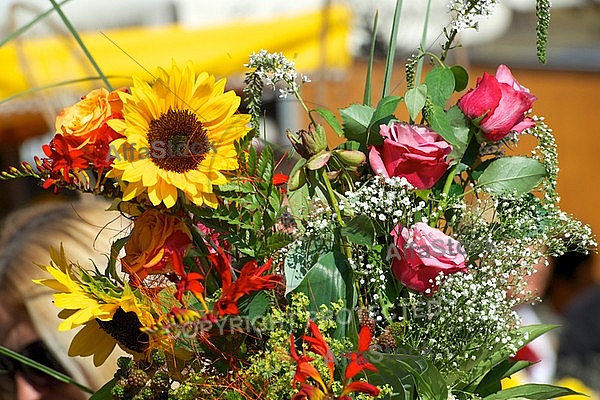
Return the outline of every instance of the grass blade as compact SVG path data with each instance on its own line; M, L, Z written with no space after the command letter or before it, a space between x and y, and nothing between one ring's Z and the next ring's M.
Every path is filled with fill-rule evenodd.
M398 27L400 18L403 0L397 0L394 15L394 17L390 39L386 59L386 63L384 77L384 83L383 88L382 97L387 97L389 93L392 72L395 59L395 52L396 48Z
M363 104L369 106L371 105L372 87L372 74L374 58L378 20L378 11L376 11L372 29L372 34L370 50L368 67L366 76L364 96L363 99Z
M424 51L426 46L427 34L430 12L431 0L428 0L425 19L422 34L420 45L421 51ZM415 86L419 85L421 78L424 57L420 57L417 65L415 77Z
M26 365L39 370L51 376L61 382L71 384L88 393L92 394L95 392L87 387L75 381L70 377L52 369L44 365L25 357L18 353L4 347L0 345L0 353L10 357Z
M70 22L60 7L55 0L50 0L54 8L65 25L81 48L85 55L88 59L106 86L109 91L113 90L112 86L106 77L101 70L82 40L76 29L74 27Z

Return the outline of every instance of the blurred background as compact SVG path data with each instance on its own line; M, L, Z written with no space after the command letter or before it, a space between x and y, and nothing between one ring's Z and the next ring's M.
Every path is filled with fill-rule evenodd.
M128 85L132 73L149 77L156 67L192 60L197 68L228 79L228 87L241 94L244 70L249 54L263 49L282 53L294 61L299 72L308 75L313 82L302 87L302 94L309 106L335 109L362 101L369 43L376 8L379 12L373 94L380 93L384 61L395 4L395 0L306 0L299 2L280 0L249 1L245 0L170 0L63 0L58 2L83 39L102 70L114 86ZM563 209L600 231L600 212L596 203L600 197L600 158L597 154L600 121L600 0L554 0L550 28L548 62L544 66L537 62L535 47L535 0L504 0L499 3L494 14L479 21L479 31L464 32L461 37L462 46L451 52L451 60L466 67L470 74L470 88L484 71L494 73L498 64L507 64L520 82L538 96L533 113L544 117L556 135L561 170L558 185ZM41 153L41 146L53 136L54 117L59 111L102 83L99 79L72 83L66 81L94 76L94 70L47 0L0 0L0 123L0 166L2 170ZM404 62L418 47L424 23L425 0L404 0L398 41L396 69L392 81L393 94L402 95L405 89ZM266 90L264 134L274 144L286 147L285 128L295 130L306 126L307 120L294 99L278 99L278 93ZM0 215L49 195L36 187L36 181L18 180L0 183ZM441 29L449 23L448 0L433 0L426 43L431 52L437 53L444 40ZM600 283L600 269L595 258L583 284ZM48 15L23 34L15 36L14 32L48 10ZM401 105L397 116L403 116Z
M158 66L168 66L172 60L182 63L190 58L198 68L229 79L229 87L241 93L244 69L249 54L258 50L280 51L295 62L298 70L311 78L314 83L303 86L303 95L309 105L334 109L362 99L368 49L376 9L379 15L373 96L378 94L396 0L365 1L361 0L307 0L299 2L263 0L252 3L244 0L220 0L217 5L209 0L64 0L58 2L71 22L80 33L94 58L115 87L129 84L131 74L149 75ZM470 71L471 87L484 70L492 74L500 62L508 65L520 82L539 97L533 108L554 129L560 152L559 190L563 208L600 231L600 216L595 203L600 196L600 158L596 154L596 138L600 133L600 120L597 116L600 98L600 0L554 0L553 4L547 65L538 64L535 49L535 0L504 0L497 4L493 15L480 19L479 30L464 31L460 39L462 46L451 52L451 62L460 63ZM1 0L0 6L0 83L0 165L3 169L23 159L30 160L52 136L55 116L63 107L74 103L79 97L103 83L99 79L67 84L63 82L96 75L93 69L57 14L52 10L24 33L15 37L13 33L53 7L48 0ZM392 94L400 95L405 91L404 60L415 53L421 39L425 13L424 0L404 0L403 5ZM286 147L285 129L300 129L307 121L293 98L279 99L276 92L265 92L266 119L264 133L271 142ZM0 182L0 215L25 204L39 193L31 181ZM443 40L442 29L449 23L448 0L433 0L426 43L430 50L437 53ZM30 89L47 87L23 96Z

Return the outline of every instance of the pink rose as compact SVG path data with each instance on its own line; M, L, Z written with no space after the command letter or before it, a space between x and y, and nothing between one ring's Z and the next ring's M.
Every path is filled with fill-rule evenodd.
M405 177L416 189L429 189L441 178L448 168L446 157L452 150L452 146L448 143L438 134L426 126L412 125L401 122L394 122L391 126L381 125L380 132L384 139L383 145L370 147L369 156L370 165L374 172L385 177Z
M458 106L468 118L473 119L484 118L479 122L479 126L488 141L497 141L502 139L510 132L520 133L525 129L535 126L535 122L530 118L523 116L531 108L533 103L538 98L526 88L522 86L516 81L508 67L501 64L497 69L495 77L485 73L478 79L476 88L470 90L459 99Z
M424 223L419 222L408 228L398 225L391 233L396 245L390 247L387 258L393 258L392 268L395 277L407 287L423 293L431 294L438 288L434 280L441 272L445 275L466 271L465 258L466 252L460 243L439 230Z

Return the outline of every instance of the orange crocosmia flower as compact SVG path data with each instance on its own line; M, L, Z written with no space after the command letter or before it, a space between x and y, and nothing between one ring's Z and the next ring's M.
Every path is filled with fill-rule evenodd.
M295 344L295 339L293 333L290 336L290 354L293 360L297 363L295 375L294 376L292 385L295 387L297 382L304 384L309 376L316 381L325 389L327 389L318 371L310 362L314 360L314 359L305 355L299 356L296 349Z
M185 274L183 267L183 257L186 253L191 243L191 234L183 221L174 215L164 213L152 207L134 220L134 226L129 239L125 245L125 256L121 260L123 270L131 276L132 283L138 284L150 274L154 274L174 271L182 278Z
M306 384L302 384L298 392L292 398L292 400L306 400L304 399L313 400L324 400L326 395L325 393L318 388Z
M380 389L376 386L367 382L361 381L355 381L345 386L340 396L339 400L352 400L347 394L352 393L364 393L373 397L377 397L380 393Z
M203 298L204 287L201 281L203 279L203 275L199 273L195 272L190 272L192 273L185 274L176 285L176 289L175 298L182 304L183 295L186 291L190 291L195 296L198 298Z
M309 350L313 352L322 356L329 370L330 374L330 384L332 384L335 365L335 357L333 353L325 341L316 324L311 320L309 320L309 328L311 332L312 336L303 336L303 341L309 345Z
M60 181L68 183L73 183L73 177L69 173L82 169L86 169L89 165L82 151L69 145L69 143L63 135L56 134L49 144L42 146L42 150L49 159L44 160L44 166L50 170L50 177L46 179L43 184L43 188L47 188Z
M244 265L241 270L238 278L232 283L227 285L223 284L223 292L220 298L215 304L214 308L217 315L221 317L227 315L235 315L239 312L237 304L238 300L244 296L257 291L274 289L277 284L281 281L281 277L277 275L264 275L262 274L271 268L272 259L262 266L258 268L256 260L252 260ZM227 272L223 275L227 276ZM224 278L221 282L225 282ZM223 272L226 269L222 268Z
M353 378L360 372L366 369L377 372L377 368L369 362L366 357L366 353L369 349L372 337L371 331L367 326L363 326L360 331L358 337L358 347L357 351L346 354L346 356L350 361L345 370L345 379L348 380Z

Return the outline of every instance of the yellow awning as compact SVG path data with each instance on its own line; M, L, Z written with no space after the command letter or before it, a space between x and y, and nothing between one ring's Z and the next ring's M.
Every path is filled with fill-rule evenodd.
M82 39L105 75L118 78L111 78L111 84L116 87L130 84L129 77L134 74L150 77L149 71L153 73L157 66L170 67L172 60L181 64L191 59L199 71L206 71L218 76L242 75L249 55L262 49L272 52L281 52L294 61L299 72L309 72L319 68L344 69L350 65L351 59L347 44L350 14L347 8L335 5L328 12L318 11L300 15L255 22L242 21L238 23L232 22L226 26L201 29L193 29L177 26L134 28L83 33ZM0 100L34 87L96 75L80 49L71 38L59 37L47 37L12 42L0 48ZM102 86L101 80L68 88L84 91L91 87Z

